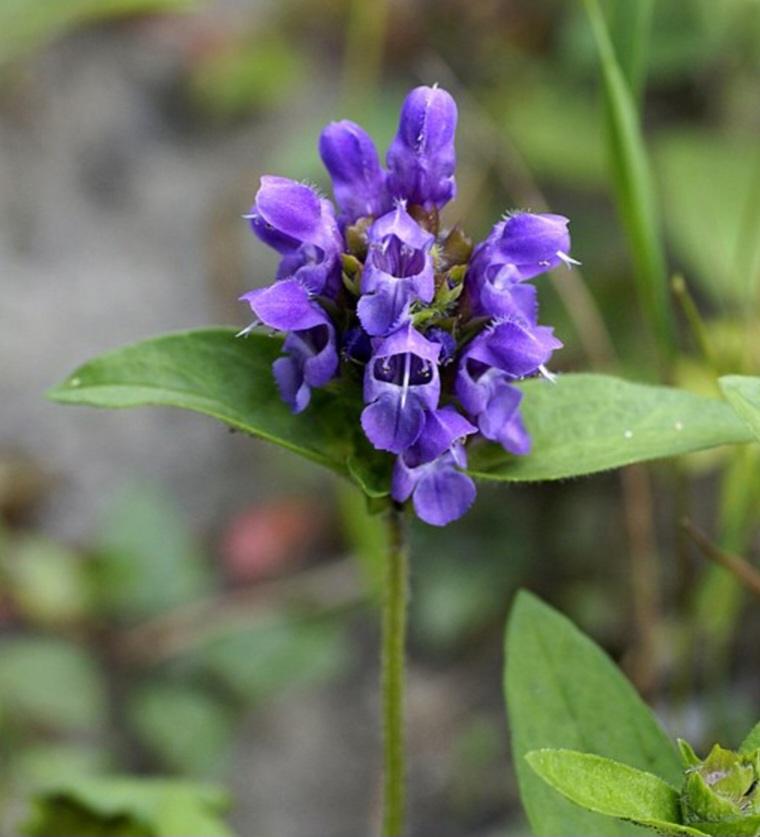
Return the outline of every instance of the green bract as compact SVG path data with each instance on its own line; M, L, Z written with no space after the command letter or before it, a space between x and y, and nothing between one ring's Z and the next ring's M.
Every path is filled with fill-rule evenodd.
M680 799L682 821L710 835L731 835L752 837L760 833L760 749L747 753L737 753L723 748L716 744L704 760L694 762L693 751L687 751L689 760Z

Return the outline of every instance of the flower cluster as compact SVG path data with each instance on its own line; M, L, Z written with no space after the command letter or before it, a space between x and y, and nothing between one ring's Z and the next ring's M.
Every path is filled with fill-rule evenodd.
M319 140L319 153L332 179L336 208L311 186L280 177L264 176L248 218L255 234L282 255L275 283L243 295L255 315L254 325L261 324L285 334L284 353L273 369L281 396L297 414L308 407L312 388L323 387L337 376L363 375L362 429L373 446L396 456L390 493L397 502L411 500L418 517L432 525L443 525L461 516L475 500L475 486L464 470L467 464L465 442L477 433L515 454L527 454L531 442L520 415L521 392L513 383L542 371L559 343L550 327L539 325L536 290L528 281L562 263L571 264L568 220L560 215L520 213L508 214L475 249L459 227L441 229L438 212L456 195L454 141L458 112L452 96L438 87L418 87L404 101L397 134L382 166L372 139L359 125L346 120L327 125Z

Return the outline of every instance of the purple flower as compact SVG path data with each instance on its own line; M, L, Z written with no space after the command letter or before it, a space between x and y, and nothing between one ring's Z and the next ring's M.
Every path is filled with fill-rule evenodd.
M426 411L436 409L440 393L440 383L437 364L441 345L430 341L412 327L411 323L407 323L394 333L378 342L372 358L366 368L364 380L364 400L367 405L361 414L361 424L368 439L376 449L399 453L416 442L424 427Z
M542 326L535 326L525 320L515 318L499 322L475 338L462 354L455 384L456 394L467 413L478 422L478 428L485 438L498 442L511 453L524 454L530 450L530 440L519 413L519 409L522 393L509 384L544 368L554 350L563 344L553 336L553 329Z
M423 86L411 90L403 105L397 134L388 151L387 160L389 171L389 189L392 196L404 198L427 209L440 208L455 196L456 188L454 174L456 159L454 141L457 119L457 107L451 95L440 88Z
M368 233L369 249L361 280L362 295L358 303L357 314L365 330L371 335L383 335L396 327L407 314L411 301L431 302L435 291L434 271L431 251L435 237L423 229L408 213L400 202L395 209L375 221Z
M519 408L523 392L510 384L510 377L500 370L467 358L461 364L456 383L456 392L464 409L477 421L479 430L484 437L500 444L509 452L518 455L524 455L530 452L531 440L520 415Z
M344 246L331 203L317 194L311 187L282 177L264 176L248 217L251 227L260 239L283 255L277 278L295 277L313 293L335 292L339 278L339 255Z
M466 455L463 444L465 437L476 432L476 428L450 405L437 410L426 413L424 428L417 442L401 454L396 461L393 473L391 495L397 502L404 502L411 497L417 517L432 525L443 526L463 515L474 501L476 492L473 481L459 469L466 467Z
M311 186L281 177L263 177L248 217L254 233L281 255L275 283L244 295L256 318L252 326L262 324L284 334L283 354L272 366L281 397L297 413L308 407L313 387L323 387L344 369L340 390L358 387L358 372L362 369L364 406L359 423L375 449L395 455L390 494L397 503L410 501L421 520L442 526L463 515L475 499L475 486L465 471L467 437L477 435L497 443L513 454L527 454L532 443L520 413L523 394L515 382L539 372L550 378L545 366L560 344L550 328L538 324L538 296L530 280L563 262L571 266L568 220L561 215L520 213L505 217L473 251L465 233L438 232L438 211L454 196L456 104L445 90L422 86L411 91L404 102L396 135L382 167L373 139L358 125L348 120L328 123L319 138L319 153L331 177L338 211Z
M273 371L282 399L289 405L294 413L300 413L308 406L311 396L311 388L325 386L338 372L338 358L335 329L325 311L309 298L308 292L297 280L291 279L277 282L270 286L247 293L241 299L248 302L258 321L276 330L288 332L283 347L285 355L274 362Z
M567 218L561 215L520 213L511 216L494 227L487 239L475 249L467 276L468 295L475 313L502 317L521 314L531 320L535 320L537 305L535 289L522 283L564 263L569 265L578 263L569 256L570 244Z
M330 123L323 131L319 141L319 152L323 162L331 176L335 199L343 214L343 220L352 223L360 217L380 216L391 208L391 202L386 187L386 174L381 167L374 143L369 135L357 124L348 120Z

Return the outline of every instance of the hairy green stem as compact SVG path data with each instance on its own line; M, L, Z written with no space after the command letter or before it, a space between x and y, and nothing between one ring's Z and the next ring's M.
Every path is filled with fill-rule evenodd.
M405 681L405 645L408 578L408 560L403 515L400 510L392 508L388 518L388 559L386 571L386 585L383 609L382 665L383 722L384 730L384 776L383 837L401 837L404 829L405 807L404 689Z

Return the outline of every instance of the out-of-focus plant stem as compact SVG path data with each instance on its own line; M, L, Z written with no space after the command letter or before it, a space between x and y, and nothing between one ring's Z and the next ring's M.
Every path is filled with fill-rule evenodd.
M757 327L758 291L760 282L760 152L758 150L745 206L740 221L737 238L737 245L734 260L736 277L745 277L747 290L746 309L747 338L745 344L744 366L747 374L757 373L751 367L751 357L754 332Z
M383 837L401 837L404 831L405 809L405 740L404 717L406 622L408 579L408 559L403 512L395 507L388 512L388 540L389 546L383 614L382 647L382 685L384 740L384 772Z
M742 557L725 551L708 539L706 535L687 519L682 522L683 527L698 547L704 556L727 569L740 583L756 597L760 598L760 572Z
M660 621L659 574L656 539L654 529L652 487L648 469L641 465L634 465L623 469L620 474L623 497L623 504L630 555L631 594L635 629L634 639L629 650L628 669L631 679L642 694L649 695L656 688L658 676L657 643L657 629Z
M720 373L715 353L713 349L708 330L700 314L696 304L682 275L676 273L671 280L671 286L674 296L680 305L697 347L707 365L717 377Z

